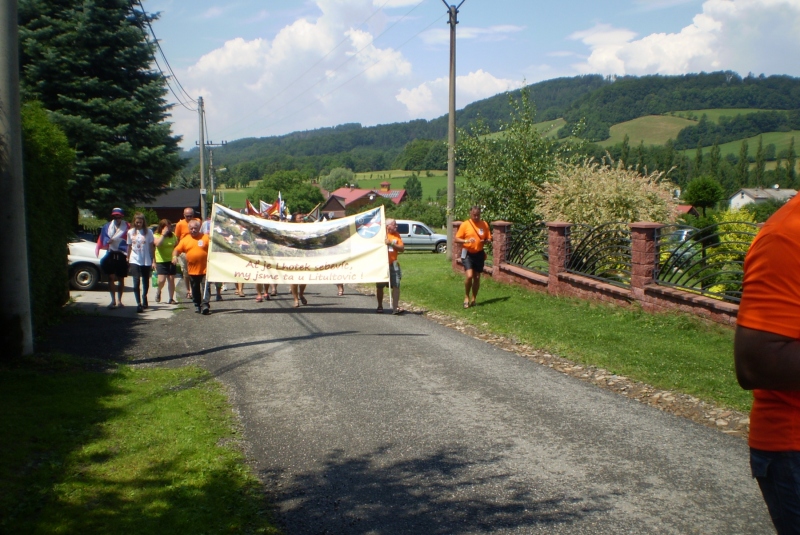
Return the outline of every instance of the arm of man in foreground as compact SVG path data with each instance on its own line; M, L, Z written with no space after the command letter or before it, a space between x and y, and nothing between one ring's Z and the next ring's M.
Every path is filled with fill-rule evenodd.
M743 389L790 390L800 390L800 341L773 333L737 326L735 334L734 347L735 368L738 382Z

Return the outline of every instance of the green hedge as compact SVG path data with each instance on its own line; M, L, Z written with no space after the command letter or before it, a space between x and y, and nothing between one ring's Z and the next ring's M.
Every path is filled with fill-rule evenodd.
M67 181L72 177L75 153L70 147L66 137L59 127L50 122L46 111L39 102L31 102L22 106L23 156L30 284L34 333L56 316L69 298L67 266L67 241L71 233L73 208L67 193Z

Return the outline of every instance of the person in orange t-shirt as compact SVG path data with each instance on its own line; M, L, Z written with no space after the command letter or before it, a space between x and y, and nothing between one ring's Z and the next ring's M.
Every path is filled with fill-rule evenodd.
M387 245L388 253L390 283L376 283L376 296L378 304L376 313L383 313L383 306L384 288L391 287L391 298L393 310L393 314L398 315L403 313L404 311L399 305L400 281L402 274L398 261L398 253L404 252L404 244L400 235L398 233L395 219L388 219L386 223L386 233L385 244Z
M470 210L470 218L459 226L453 242L463 244L462 257L461 257L466 276L464 285L465 293L463 306L465 309L476 305L477 296L480 286L480 276L483 271L486 255L484 251L484 243L492 240L491 231L487 222L481 220L481 208L475 204Z
M752 474L757 480L778 534L800 534L800 194L788 202L770 218L755 238L746 256L744 267L743 293L738 313L734 345L734 355L737 378L743 389L753 390L754 400L750 417L750 461Z
M181 220L175 225L174 232L179 244L183 237L189 235L188 223L192 220L196 219L196 213L194 209L190 207L186 207L183 212L184 219ZM192 295L190 281L187 270L186 255L182 253L178 258L181 268L182 277L187 291L186 299L192 299Z
M195 305L195 312L207 315L211 313L209 301L210 297L206 272L209 243L209 237L200 231L201 223L197 218L188 222L189 235L185 235L172 252L172 260L173 264L177 263L179 254L186 254L187 270L191 286L192 298Z

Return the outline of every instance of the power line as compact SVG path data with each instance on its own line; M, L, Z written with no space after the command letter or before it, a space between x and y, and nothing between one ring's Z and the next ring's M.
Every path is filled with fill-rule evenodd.
M346 60L334 68L329 73L334 73L338 71L354 59L367 48L372 45L381 37L387 33L398 24L404 20L415 10L427 0L423 0L416 4L406 13L382 32L370 40L371 41L359 49ZM240 131L280 111L298 99L329 78L329 74L326 74L305 90L297 94L290 100L266 115L256 119L242 127ZM293 86L292 85L303 77L311 70L319 64L349 38L345 38L313 65L280 91L256 109L253 113L258 112L275 99ZM402 44L397 50L413 39L443 17L439 17L430 24ZM387 0L384 4L364 21L361 25L365 24L369 20L381 9L391 1ZM373 66L381 61L380 60L359 73L358 76ZM240 123L238 122L229 125L229 129ZM310 105L319 100L319 98L312 102Z
M165 74L151 48L150 50L152 58L161 75L164 79L168 88L175 98L178 103L189 111L197 111L183 101L174 90L170 84L170 77ZM153 34L154 42L168 66L170 72L182 90L183 89L170 67L154 33ZM150 26L148 18L143 6L139 3L140 7L142 7L142 11L141 15L146 24ZM137 23L137 25L148 43L149 41L149 36L142 26ZM131 10L134 15L139 15L135 8L133 0L129 0ZM184 90L190 100L195 103L197 102L189 96ZM136 19L138 23L138 17Z

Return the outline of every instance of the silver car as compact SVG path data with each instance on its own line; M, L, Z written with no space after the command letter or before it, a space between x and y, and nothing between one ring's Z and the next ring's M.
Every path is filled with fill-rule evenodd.
M445 253L447 249L447 236L433 232L428 226L421 222L408 220L397 220L397 230L403 241L406 250L425 250L440 253Z
M106 282L106 278L100 267L100 260L95 253L96 243L75 236L69 243L68 266L69 282L72 289L85 291L92 290L99 282Z

